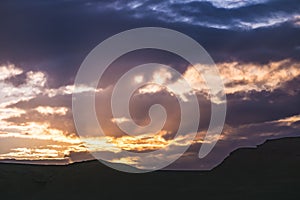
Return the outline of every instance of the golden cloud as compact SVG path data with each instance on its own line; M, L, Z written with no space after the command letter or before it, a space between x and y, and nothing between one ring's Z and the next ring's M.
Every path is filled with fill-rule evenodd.
M232 94L238 92L245 92L253 90L258 91L266 90L271 91L279 87L286 82L292 80L300 75L300 63L294 62L288 59L262 65L250 63L229 62L218 64L217 67L225 86L225 94ZM173 82L169 82L172 80L170 73L166 73L159 71L153 75L153 82L159 79L159 83L166 87L162 87L157 85L147 85L139 90L140 94L151 93L155 93L168 88L172 88L172 91L176 91L176 95L186 100L186 94L197 91L208 95L210 91L201 75L198 72L204 73L209 70L210 66L202 65L198 64L193 67L188 67L186 71L184 72L182 77ZM191 88L182 87L181 82L185 79L191 86ZM209 77L213 79L215 77ZM217 87L215 91L218 91Z

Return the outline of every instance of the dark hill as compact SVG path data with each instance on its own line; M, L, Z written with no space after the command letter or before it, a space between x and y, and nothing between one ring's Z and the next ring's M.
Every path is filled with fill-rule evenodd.
M80 199L84 200L99 199L163 199L237 199L278 199L282 200L291 199L300 200L300 138L287 138L269 141L255 149L251 149L245 148L234 151L223 163L213 170L208 172L194 171L159 171L151 173L141 174L129 174L116 171L107 167L96 161L92 161L74 164L66 166L48 166L13 164L8 164L4 163L0 164L0 195L1 199L20 199L25 200L29 199L44 200L65 200L69 199L74 200Z

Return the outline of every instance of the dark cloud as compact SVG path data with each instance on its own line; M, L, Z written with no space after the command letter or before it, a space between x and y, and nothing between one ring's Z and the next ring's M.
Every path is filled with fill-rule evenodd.
M298 77L286 83L281 87L272 91L263 91L259 92L255 91L236 93L228 96L227 97L228 108L226 122L231 125L237 125L253 123L260 123L268 121L276 120L284 118L291 116L300 114L300 106L298 102L300 101L300 94L299 90L296 85L300 85L300 79Z
M175 29L191 36L204 46L216 61L233 60L264 62L289 58L299 59L299 53L296 47L300 45L300 28L294 25L292 20L291 15L299 13L299 1L270 1L253 3L249 2L232 9L226 8L226 2L219 6L217 1L194 1L190 2L180 1L146 1L141 5L135 8L134 4L141 4L135 1L86 1L82 0L66 1L37 1L33 0L24 2L13 1L1 1L0 14L0 25L1 29L0 36L0 62L5 63L9 61L23 68L45 70L55 79L49 82L54 86L72 83L78 68L83 60L90 50L102 41L112 35L128 29L146 26L157 26ZM243 20L248 23L263 23L264 17L269 17L271 22L275 20L281 20L287 18L288 20L273 26L267 26L257 29L250 28L246 30L232 29L225 30L220 27L211 28L206 24L213 23L224 25L235 26L238 20ZM161 18L169 11L175 15L166 20ZM168 10L155 11L152 6L164 6ZM185 16L191 16L193 20L173 21ZM196 26L192 21L204 23Z
M14 108L14 107L26 110L33 109L39 106L61 107L66 107L71 108L72 104L72 100L71 95L59 95L52 97L47 96L49 95L38 95L38 96L27 101L20 101L14 104L7 106L9 108Z

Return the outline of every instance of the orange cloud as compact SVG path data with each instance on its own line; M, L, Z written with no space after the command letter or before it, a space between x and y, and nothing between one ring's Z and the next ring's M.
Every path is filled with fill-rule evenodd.
M225 94L232 94L238 92L246 92L251 90L260 91L264 90L271 91L280 87L284 83L300 75L300 64L287 59L262 65L250 63L246 63L230 62L218 64L217 67L225 86ZM169 82L172 78L169 73L163 73L159 71L157 72L155 77L153 75L153 81L158 78L160 83L166 87L162 87L157 85L147 85L139 90L140 94L149 93L155 93L165 89L168 87L173 88L177 95L184 99L186 95L194 91L197 91L209 95L209 90L204 80L198 70L202 73L204 73L209 70L210 66L200 65L200 64L193 67L188 67L186 71L183 73L182 77L173 82ZM180 87L184 78L191 86L191 88ZM215 91L219 91L218 88L215 88ZM215 77L209 77L212 79Z
M36 108L35 109L35 110L42 114L49 115L55 115L53 114L62 115L66 115L66 113L67 113L69 109L65 107L56 107L44 106L40 106Z

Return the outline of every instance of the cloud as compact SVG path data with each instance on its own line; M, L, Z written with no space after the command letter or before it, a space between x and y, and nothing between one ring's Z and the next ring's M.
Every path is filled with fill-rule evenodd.
M222 8L226 6L216 4L230 4L230 1L223 2L211 1L139 1L140 6L132 8L126 4L136 5L135 1L77 1L54 1L42 3L30 0L26 2L2 1L0 12L0 18L7 19L1 21L0 25L4 31L0 32L1 51L0 63L10 62L22 67L26 71L44 71L49 75L48 83L51 87L56 88L72 84L77 70L89 51L102 41L110 36L129 29L143 26L167 27L185 33L199 42L210 54L216 62L233 61L258 62L260 63L291 58L299 60L299 52L294 48L300 45L299 36L300 30L297 24L299 13L299 5L297 1L292 0L287 3L280 1L253 2L247 1L233 1L232 5L245 4L236 8ZM166 14L151 10L148 6L166 4L167 8L171 10L169 13L177 15L164 20ZM254 29L250 26L261 23L266 25ZM113 15L114 17L107 19L107 15ZM27 12L18 12L23 9ZM25 27L24 24L33 24ZM67 7L69 12L64 12ZM282 23L276 21L288 21ZM274 27L273 22L277 22ZM13 36L18 33L18 37ZM198 25L194 23L203 23Z
M272 91L280 87L285 83L299 76L300 74L300 64L296 62L289 60L284 60L276 62L272 62L262 65L255 64L249 63L241 63L235 62L229 63L225 63L218 65L219 70L222 77L224 81L226 88L226 94L232 94L238 92L245 92L253 90L256 91Z
M300 63L288 59L279 61L266 63L267 64L246 63L232 62L218 63L217 66L220 75L225 85L224 89L226 94L245 93L251 91L255 91L259 92L264 91L269 91L271 92L279 88L288 82L294 79L300 75ZM154 73L152 77L151 82L158 84L149 84L139 89L139 94L147 94L156 93L165 90L169 91L168 88L171 88L175 93L177 95L185 101L187 101L187 97L190 93L197 92L205 95L209 99L210 90L202 77L202 74L209 70L210 66L200 65L191 66L184 72L181 78L176 78L169 72L159 70ZM187 81L191 87L184 87L183 80ZM215 89L215 91L220 92L221 88L219 89Z
M227 9L243 7L252 5L263 4L269 1L270 0L222 0L198 0L201 2L211 2L215 7L222 8L229 8ZM182 2L184 2L183 0ZM193 2L192 0L191 2Z
M117 162L124 162L130 158L120 154L120 149L128 150L136 152L147 152L168 147L164 154L170 158L177 155L177 148L188 144L190 135L188 131L181 138L174 138L180 119L180 112L176 112L178 103L165 87L160 87L155 90L148 86L140 88L131 99L131 112L133 119L113 118L110 109L110 97L113 90L113 85L98 89L95 92L101 106L96 106L99 120L104 127L107 137L88 135L80 140L76 135L70 108L71 94L75 92L87 92L92 88L82 86L79 90L75 91L73 85L67 85L56 88L49 87L47 83L49 76L42 71L32 71L26 72L13 65L2 66L1 70L6 74L0 82L4 87L0 93L4 98L0 107L0 133L1 140L28 140L33 144L39 141L47 141L47 145L36 146L32 145L24 146L20 143L13 145L9 150L2 148L1 155L3 159L14 157L18 159L34 159L35 154L37 159L47 159L52 158L63 159L71 153L85 153L89 151L96 152L105 152L110 161ZM297 103L300 98L297 88L299 83L298 78L300 74L298 61L288 59L266 63L262 65L255 63L226 62L216 64L226 86L226 92L228 96L228 116L222 136L217 138L213 137L209 141L221 140L227 146L222 148L225 153L219 153L215 162L210 162L204 167L209 168L224 158L232 149L248 144L254 145L267 138L284 137L293 133L293 127L297 127L299 120L299 113L297 113ZM188 102L190 92L197 94L202 118L200 124L199 132L192 145L199 147L202 143L210 117L209 100L205 84L201 76L191 67L187 67L180 77L176 77L170 72L159 69L146 76L153 81L169 87ZM139 125L147 124L149 107L156 103L160 103L165 107L168 114L168 120L160 133L156 134L147 134L136 137L125 135L117 128L116 123L125 123L129 120L135 120ZM140 166L141 158L137 157L130 161L134 165L143 168L150 166L152 158L143 158L147 166ZM11 77L25 75L23 83L16 86L11 82ZM182 78L187 79L192 88L180 88ZM210 66L195 65L201 72L205 71ZM200 149L191 149L184 157L195 154ZM190 121L184 121L183 125L188 128ZM147 78L140 73L138 80ZM236 140L242 143L228 145ZM164 159L159 155L155 155L156 159ZM27 152L32 156L26 157ZM248 114L240 116L242 112ZM134 82L137 77L133 77Z
M0 102L0 106L6 106L23 100L24 101L29 100L35 97L43 92L42 89L45 85L46 81L46 77L44 73L42 72L34 72L30 71L26 73L26 79L25 83L22 84L17 87L16 87L11 83L4 80L6 80L12 77L12 76L19 75L24 72L21 69L17 68L13 65L9 65L7 66L8 67L4 66L1 67L1 71L3 71L3 78L5 79L0 80L0 95L1 99ZM12 71L9 74L8 71Z
M45 94L49 88L47 86L47 76L44 72L38 71L30 71L26 72L12 64L0 66L1 73L3 72L0 81L0 94L1 98L0 105L0 135L1 141L7 139L13 142L17 138L27 139L32 141L28 143L34 144L36 141L43 140L50 142L48 143L63 143L71 145L81 143L76 136L68 124L72 118L68 117L64 119L67 121L62 122L61 120L66 117L69 109L67 107L35 106L31 108L19 108L15 106L22 102L30 102ZM50 154L47 158L52 157L54 150L48 149L44 147L40 149L35 147L32 150L29 146L24 149L22 142L21 142L8 153L2 155L2 158L7 158L15 156L17 159L23 157L29 159L34 155L37 155L36 159L43 157L42 154L46 156L47 152ZM11 77L18 76L25 74L24 82L16 86L11 81ZM48 97L48 103L52 100ZM3 153L3 148L1 148L1 153ZM48 114L48 118L44 116ZM25 156L27 154L30 158ZM57 118L59 115L60 119Z
M125 123L129 121L130 119L123 117L121 118L113 118L110 120L114 123L124 123L125 121Z
M20 68L15 68L15 66L11 64L10 64L6 66L3 66L5 65L0 66L0 80L2 81L6 79L8 79L12 77L20 74L23 73L23 70L19 69Z
M47 107L40 106L35 109L35 110L42 114L49 115L56 115L54 114L61 115L66 115L68 111L68 108L64 107L53 107L45 106Z
M103 9L112 9L120 11L126 11L136 18L144 18L150 16L156 15L159 20L176 23L178 22L191 24L195 25L220 29L252 29L275 26L287 22L292 22L299 12L299 7L296 1L289 1L289 6L286 5L282 6L282 2L278 1L260 0L251 1L229 0L224 1L214 0L190 0L188 1L176 0L158 1L150 0L146 0L142 1L128 1L125 3L122 1L116 1L109 3L90 2L90 5L101 5Z

